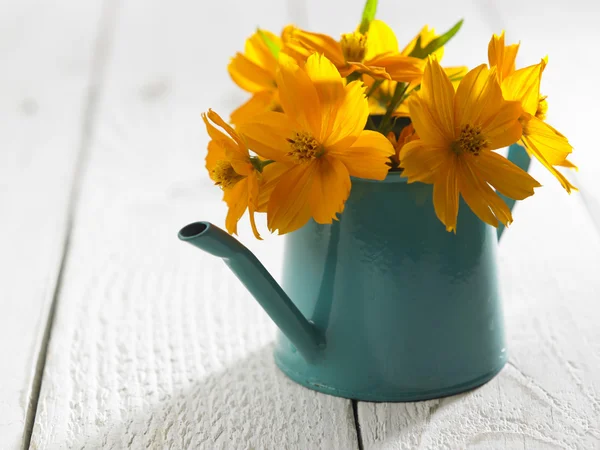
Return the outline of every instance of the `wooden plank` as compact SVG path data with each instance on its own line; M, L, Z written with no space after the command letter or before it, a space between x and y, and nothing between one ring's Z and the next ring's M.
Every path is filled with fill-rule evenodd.
M78 206L73 236L46 366L32 442L34 448L354 448L357 444L350 401L321 395L292 383L274 367L271 355L274 326L221 262L176 240L177 229L192 220L206 219L222 225L225 212L218 190L209 183L203 167L207 139L199 113L211 106L225 114L244 97L229 80L225 70L228 59L259 24L270 29L285 24L285 4L230 1L185 3L138 0L123 3L101 103L89 165ZM271 236L261 243L254 240L245 222L240 233L277 277L282 240Z
M75 170L82 139L82 127L92 75L94 43L98 29L101 1L73 2L66 0L45 3L27 0L5 4L0 19L0 57L2 64L0 75L0 121L2 129L0 148L0 312L0 449L15 449L27 446L34 416L53 300L61 265L68 225L68 213Z
M600 239L589 213L589 200L599 190L584 176L576 179L582 187L582 194L566 195L555 180L534 162L531 173L544 185L534 197L516 206L514 225L506 231L499 251L510 362L499 376L481 388L466 394L419 403L389 404L358 403L358 413L364 449L441 448L596 448L600 445L600 331L596 322L600 308L598 302L600 263ZM421 10L404 14L405 20L432 24L431 15L443 17L463 12L466 17L465 27L447 51L448 55L469 56L477 52L480 62L485 61L486 44L491 34L507 27L513 40L522 40L521 64L534 61L548 52L552 54L545 85L552 96L550 121L569 135L577 148L575 159L582 164L581 174L597 171L591 149L583 149L583 143L592 143L591 137L580 134L582 124L575 128L575 116L566 114L559 102L570 102L570 111L586 109L572 92L573 83L564 84L574 56L563 51L556 39L546 39L558 29L551 21L542 27L530 23L542 24L548 16L548 3L544 3L544 15L534 17L534 12L539 12L539 3L503 2L452 3L447 6L418 4ZM582 12L578 11L570 20L580 19ZM479 22L476 29L471 27L472 22Z

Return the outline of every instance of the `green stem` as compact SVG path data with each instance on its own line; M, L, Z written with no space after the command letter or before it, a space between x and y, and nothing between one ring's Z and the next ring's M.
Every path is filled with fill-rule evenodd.
M403 97L406 92L408 88L408 83L397 83L393 96L389 104L385 114L380 124L379 128L379 132L385 135L390 131L390 124L393 113L401 102Z
M370 97L375 91L383 82L385 80L381 79L377 79L379 80L376 80L366 93L366 97Z

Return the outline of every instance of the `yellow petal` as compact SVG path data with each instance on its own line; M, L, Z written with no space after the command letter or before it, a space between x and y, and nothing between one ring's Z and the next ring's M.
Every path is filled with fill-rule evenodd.
M505 41L504 30L500 36L493 35L488 46L488 58L490 67L497 66L497 74L501 82L515 70L515 61L519 46L519 44L513 44L505 47Z
M531 119L526 122L524 134L527 134L528 140L532 142L548 163L552 165L558 165L564 162L571 153L573 149L565 136L560 133L550 125L535 117L531 117Z
M566 177L553 167L553 165L548 162L544 156L544 153L538 149L535 141L531 139L531 136L523 135L522 140L523 144L526 148L530 154L531 154L542 163L542 164L561 184L566 191L570 194L572 190L579 190L573 185L572 185Z
M311 216L311 210L309 201L312 188L312 182L316 167L315 163L308 163L306 164L296 165L284 174L275 187L270 197L267 210L267 218L268 228L273 232L278 230L280 235L297 230L307 223Z
M420 95L411 95L407 101L412 123L421 140L425 143L441 147L447 147L454 138L453 134L449 135L446 134L446 128L437 122L437 119L429 106L422 100Z
M571 162L567 160L565 160L561 163L556 165L567 168L573 169L577 171L578 169L578 167L574 164Z
M427 104L431 115L431 119L435 122L435 126L440 129L443 135L449 137L453 137L455 132L454 117L454 89L448 77L438 62L433 58L429 58L423 77L422 86L419 95L423 102Z
M302 46L310 50L309 54L315 53L315 52L323 55L339 68L345 66L345 62L340 43L328 35L310 32L296 28L294 28L290 34L290 38L291 42L288 45L295 41L299 42Z
M248 121L243 123L238 126L238 131L244 138L250 148L263 158L278 161L287 162L291 162L291 158L285 154L290 150L290 145L287 139L292 138L298 125L291 121L285 114L276 112L269 111L255 116L252 121Z
M280 54L279 60L280 66L277 77L277 82L281 104L286 115L299 124L305 131L309 131L314 136L319 136L321 128L321 110L319 97L316 89L308 75L292 58L284 54Z
M275 91L263 91L255 94L245 103L232 112L230 118L230 122L236 125L238 125L253 118L257 114L268 111L272 108L275 95Z
M237 53L231 60L228 66L228 72L235 83L241 88L252 93L272 89L276 87L273 75L253 62L241 53Z
M436 214L439 220L446 226L446 230L456 232L456 225L459 207L459 193L456 170L456 161L457 157L453 157L447 158L440 170L434 183L433 194L433 201Z
M506 100L513 100L521 102L524 111L535 116L538 106L540 95L540 87L541 75L546 64L542 61L541 63L520 69L503 80L502 85L502 91L503 95Z
M254 235L257 239L262 240L257 228L255 221L255 213L257 209L259 200L259 186L257 177L255 173L253 173L247 177L248 189L248 204L249 216L252 230Z
M458 167L460 172L459 183L460 191L465 201L476 215L483 221L495 227L498 227L498 220L506 226L512 222L512 217L510 209L502 199L493 191L482 177L473 170L473 166L465 159L461 159Z
M395 34L391 28L381 20L372 20L367 33L367 47L365 57L366 61L378 55L390 52L397 53L398 51L398 43Z
M340 69L340 73L344 78L355 72L358 72L372 77L376 79L382 79L391 80L390 75L386 72L385 68L374 65L368 65L358 62L353 62Z
M467 124L474 126L484 127L494 120L499 108L504 102L501 89L496 76L495 69L489 70L484 63L467 73L458 86L455 97L455 103L456 125L460 128Z
M216 113L209 109L207 114L209 119L214 123L226 131L229 136L238 144L234 146L225 146L227 158L231 163L234 169L238 174L247 176L251 172L254 170L252 165L250 162L250 158L248 150L236 131L228 124Z
M237 234L237 224L248 206L248 178L244 178L238 182L232 187L224 191L223 200L227 203L229 210L226 219L226 229L231 234Z
M452 156L447 147L442 147L428 144L421 140L417 139L404 145L400 151L400 167L403 169L402 176L407 177L409 183L416 182L421 182L431 184L436 180L439 171L445 167L447 159Z
M542 186L530 175L521 169L506 158L494 152L486 151L475 157L469 159L470 166L475 173L477 177L484 180L505 196L517 200L522 200L534 194L534 188Z
M321 134L318 138L326 148L334 148L337 142L349 137L356 139L364 129L369 113L368 101L364 94L365 89L360 81L355 81L347 85L344 89L344 95L334 109L330 110L328 116L323 111L323 122Z
M310 206L312 216L317 223L324 224L330 224L336 218L336 214L343 212L345 202L350 192L351 184L348 171L343 163L335 158L324 157L319 159L314 163L316 167L311 188L310 199Z
M260 34L256 31L250 38L246 40L244 54L248 59L269 73L272 79L274 80L277 66L277 61L275 57L269 49ZM274 34L266 30L261 30L261 32L269 38L273 43L279 47L282 45L280 38Z
M387 138L380 133L366 130L362 132L350 147L346 148L338 148L334 151L328 151L327 155L340 161L344 164L350 175L355 177L379 180L383 180L387 176L389 169L389 159L394 153L394 148Z
M521 137L523 129L519 119L522 113L522 109L519 102L508 102L502 101L496 105L488 105L489 117L488 122L482 125L482 132L488 142L487 150L492 150L508 146L518 141Z

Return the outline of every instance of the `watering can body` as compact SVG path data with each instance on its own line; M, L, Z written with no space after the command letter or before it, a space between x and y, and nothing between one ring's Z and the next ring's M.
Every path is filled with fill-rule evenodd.
M223 259L246 286L280 328L275 347L275 361L279 368L293 380L311 389L338 396L367 401L415 401L446 396L468 390L485 383L500 371L507 360L496 256L499 231L479 220L461 200L456 234L447 232L435 215L432 199L432 186L419 183L409 184L397 174L392 173L381 182L355 179L343 213L329 226L310 221L303 228L285 236L282 288L244 246L221 230L205 222L192 223L180 231L179 238ZM508 157L526 171L530 160L523 149L512 145Z

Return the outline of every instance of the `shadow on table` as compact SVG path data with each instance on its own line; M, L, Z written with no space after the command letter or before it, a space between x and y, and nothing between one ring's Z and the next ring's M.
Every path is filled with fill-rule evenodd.
M144 398L120 398L122 420L114 420L111 413L104 423L99 423L97 436L82 436L74 448L171 448L176 449L199 448L283 448L291 445L295 448L353 448L357 442L353 421L351 403L346 400L320 394L298 385L285 377L274 364L272 355L273 345L269 345L251 354L219 372L191 381L183 388L160 393L163 398L157 403L145 402Z

